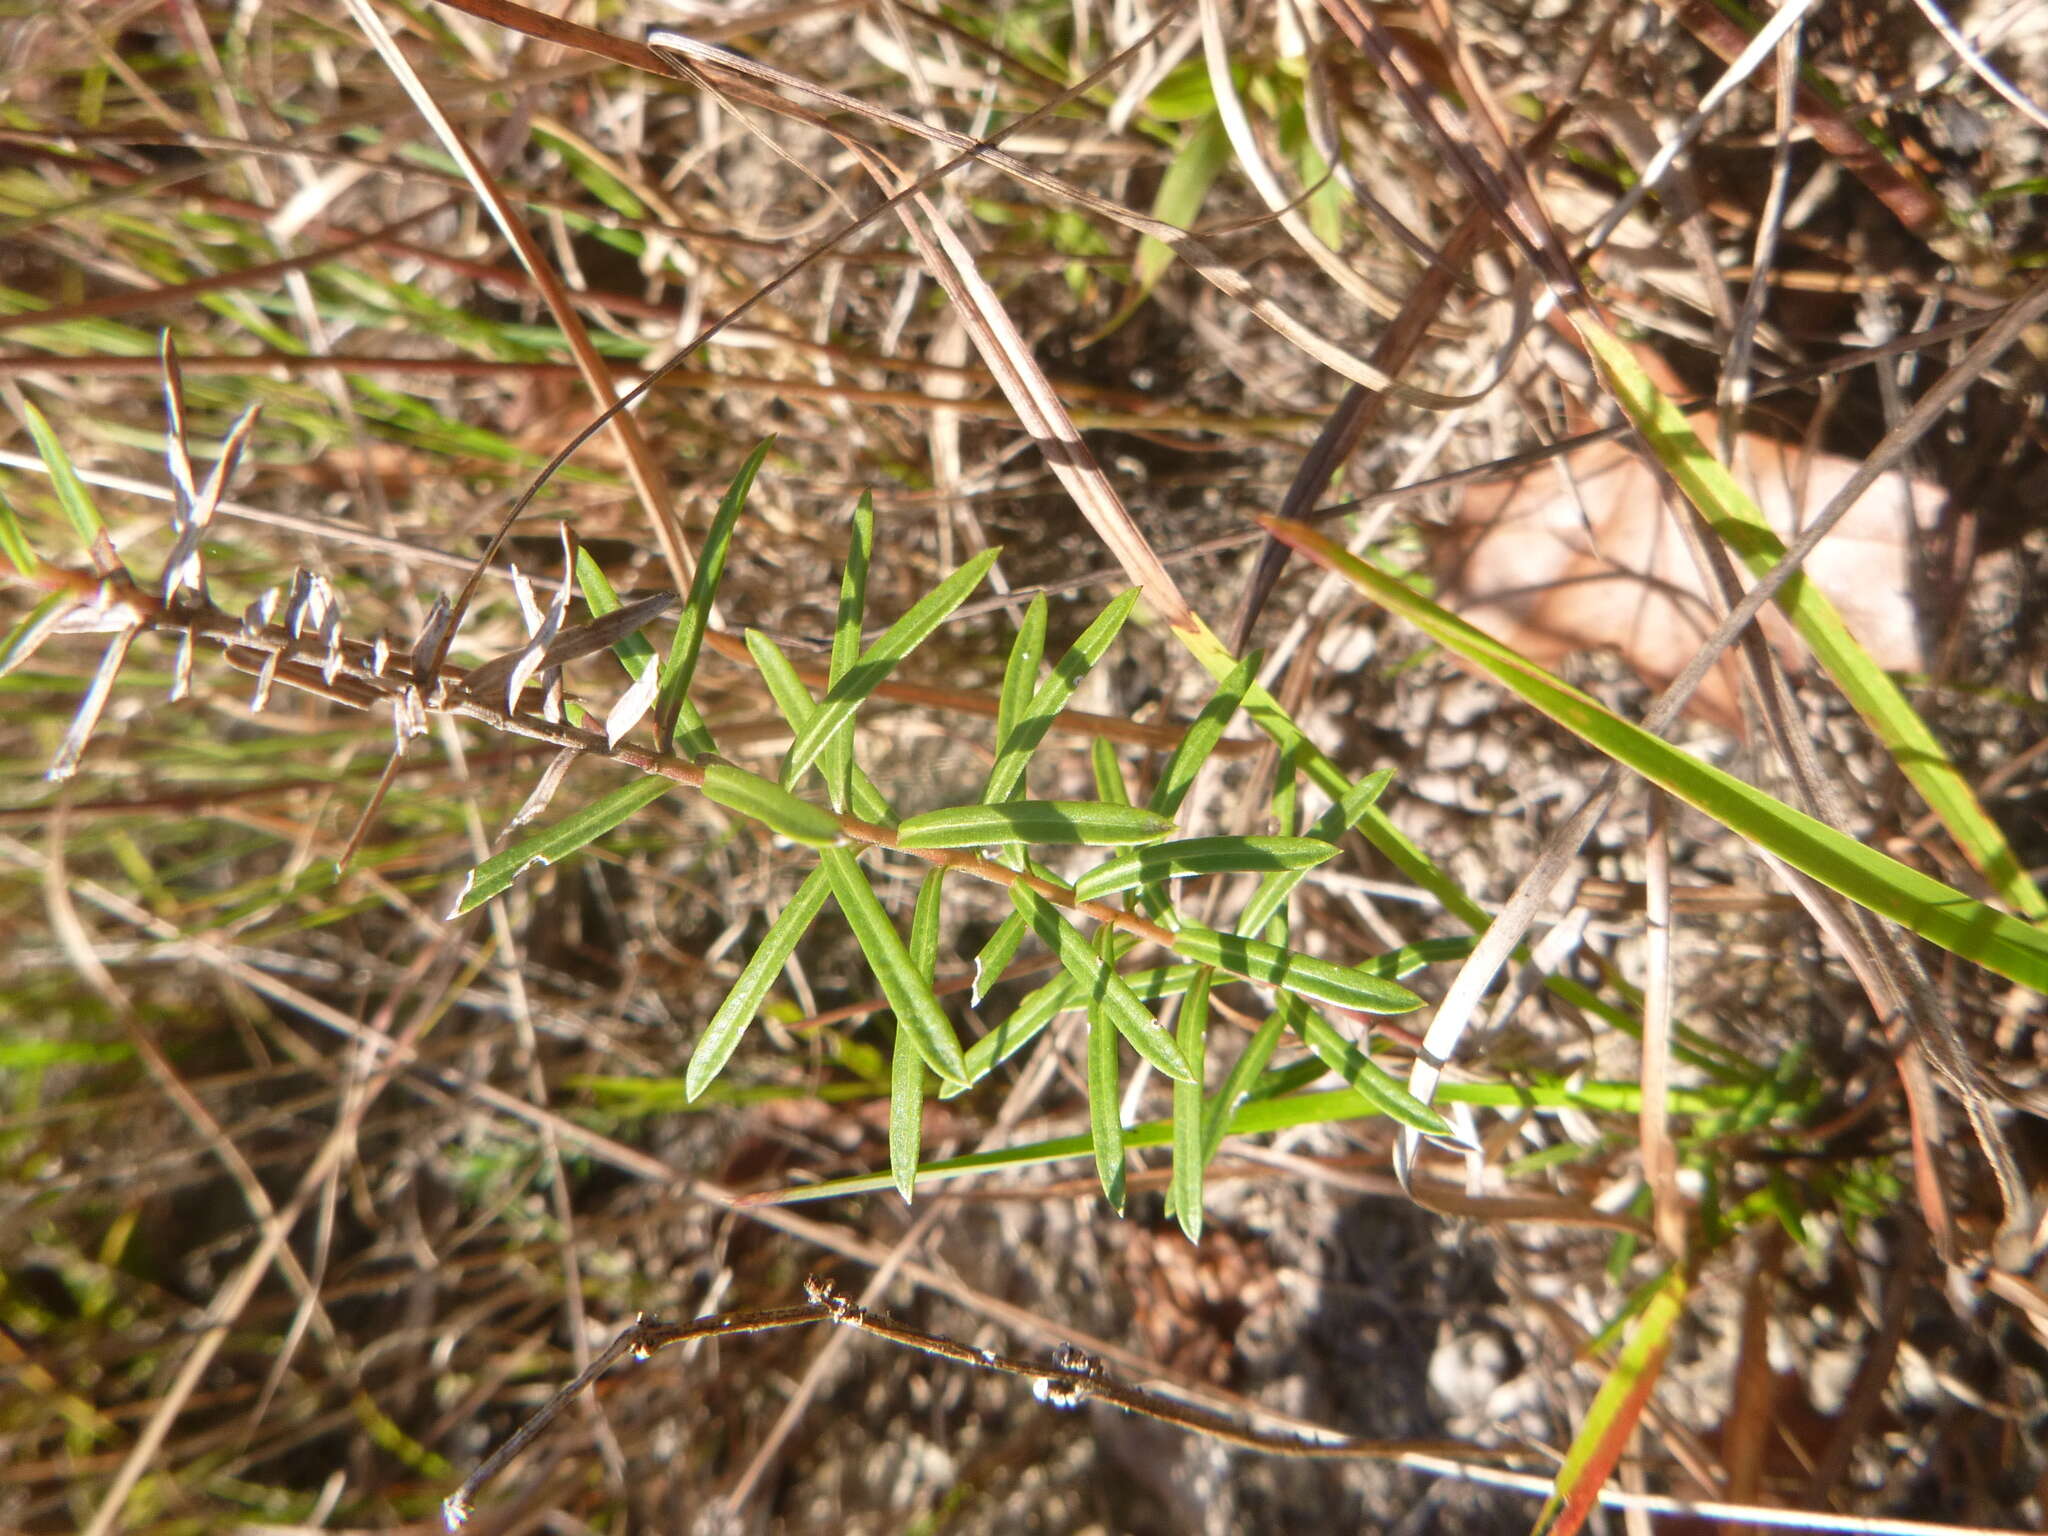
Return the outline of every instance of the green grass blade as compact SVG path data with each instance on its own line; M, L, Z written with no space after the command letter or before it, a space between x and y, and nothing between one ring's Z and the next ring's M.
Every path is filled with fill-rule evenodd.
M1099 988L1102 997L1090 1009L1099 1009L1145 1059L1175 1081L1189 1081L1193 1073L1172 1038L1138 999L1129 984L1065 918L1059 910L1026 885L1011 886L1011 899L1038 936L1054 953L1070 976L1079 981L1086 995L1092 998Z
M1118 845L1153 842L1170 834L1174 825L1166 818L1138 807L1082 801L1018 801L941 808L904 819L897 832L898 845L907 849L948 849L992 847L1002 845Z
M798 798L778 783L720 762L704 764L701 790L706 798L762 823L775 832L809 846L824 847L837 843L840 834L837 818L827 809Z
M1161 177L1152 208L1153 217L1183 229L1190 229L1197 223L1213 183L1231 156L1229 138L1219 113L1212 113L1184 131L1182 141ZM1106 330L1113 330L1141 305L1176 259L1172 246L1150 236L1142 237L1133 264L1133 289Z
M2003 913L1882 854L1621 719L1503 645L1303 526L1275 526L1280 537L1357 584L1367 595L1423 630L1440 644L1490 673L1510 691L1614 759L1828 887L1950 951L2036 991L2048 989L2048 932Z
M1191 1242L1199 1242L1203 1221L1203 1189L1206 1164L1203 1156L1204 1072L1209 991L1213 972L1204 966L1190 985L1179 1014L1178 1042L1196 1081L1172 1085L1171 1175L1168 1198L1181 1229Z
M750 628L743 639L778 709L796 732L802 730L815 712L817 705L784 652L768 637ZM884 824L895 821L893 808L857 763L853 768L851 801L855 815L870 822Z
M775 443L772 437L763 440L744 462L721 501L699 551L697 568L678 618L678 626L663 670L656 701L657 734L665 749L675 740L675 729L691 684L734 531L759 469ZM694 756L715 750L707 738L701 743L685 739L676 744Z
M823 849L820 858L835 897L902 1028L908 1031L919 1053L938 1075L949 1082L965 1084L970 1081L962 1050L953 1027L934 996L930 983L919 973L853 853L843 846Z
M847 728L857 707L885 680L897 664L928 637L978 585L1001 552L990 548L970 559L908 611L868 648L840 681L832 687L798 735L786 757L781 776L784 784L794 784L838 732Z
M814 869L781 912L699 1038L684 1074L686 1098L693 1102L715 1080L757 1014L767 994L802 935L819 914L832 888L824 870Z
M1098 954L1096 981L1090 995L1088 1012L1087 1079L1091 1142L1098 1173L1107 1203L1121 1216L1125 1208L1127 1163L1119 1105L1120 1091L1118 1049L1119 1030L1108 1015L1109 984L1116 974L1107 956Z
M1318 1058L1364 1098L1376 1104L1387 1117L1424 1134L1449 1138L1456 1133L1443 1117L1417 1099L1372 1060L1363 1046L1343 1036L1317 1013L1293 999L1284 999L1280 1010L1293 1029Z
M986 803L1009 800L1022 782L1026 766L1059 712L1064 708L1076 688L1110 645L1140 598L1135 588L1118 595L1087 628L1034 693L1022 716L1008 733L998 739L998 753L983 798Z
M62 444L39 409L24 397L19 400L22 416L47 470L61 508L83 547L91 549L104 534L104 524L87 488L79 477Z
M1334 845L1314 839L1253 836L1221 836L1160 842L1110 859L1085 874L1073 885L1077 899L1090 900L1156 882L1220 873L1305 871L1327 861L1339 851Z
M521 873L533 866L554 864L609 831L677 786L671 780L647 775L626 784L476 866L468 876L448 917L453 918L469 911L509 888Z
M1148 802L1151 809L1170 816L1176 814L1200 771L1213 752L1229 722L1242 705L1245 693L1257 673L1261 653L1255 652L1232 667L1187 730L1165 766Z
M1175 933L1174 949L1190 958L1277 989L1360 1011L1375 1013L1405 1013L1423 1006L1421 1000L1406 988L1359 968L1344 966L1291 951L1259 939L1221 933L1190 924Z
M1655 1285L1617 1361L1600 1388L1557 1473L1554 1490L1532 1529L1532 1536L1571 1536L1583 1527L1641 1415L1668 1352L1676 1327L1683 1318L1689 1287L1682 1268L1673 1267Z
M1216 1111L1213 1126L1205 1123L1205 1156L1210 1161L1226 1136L1267 1134L1308 1125L1336 1124L1381 1114L1380 1107L1349 1087L1316 1092L1264 1091L1277 1077L1298 1083L1302 1074L1292 1069L1263 1078L1263 1064L1251 1071L1234 1070L1224 1086L1206 1102L1205 1113ZM1554 1084L1450 1083L1439 1092L1443 1100L1507 1109L1572 1107L1600 1114L1635 1114L1640 1108L1640 1087L1632 1083L1596 1082L1574 1088ZM1091 1155L1092 1137L1084 1134L1027 1143L925 1163L919 1170L923 1186L978 1172L1026 1168ZM884 1191L893 1185L888 1171L806 1185L760 1198L759 1203L792 1203ZM1127 1152L1171 1145L1173 1123L1164 1119L1122 1128ZM1267 1060L1285 1031L1276 1016L1264 1023L1239 1063ZM1687 1107L1696 1113L1726 1098L1726 1089L1701 1097L1712 1102ZM1325 1070L1319 1061L1309 1061L1305 1068L1319 1078Z
M872 558L874 523L871 495L864 491L857 502L852 522L852 535L836 613L827 689L841 681L858 660L865 603L867 578ZM853 732L839 732L821 752L820 764L830 800L836 810L847 810L851 797L851 777L854 765Z
M1969 858L2008 904L2029 919L2048 919L2048 899L2026 874L2010 845L1943 748L1898 687L1849 630L1832 601L1804 574L1793 574L1774 598L1827 672ZM1701 443L1683 413L1656 387L1624 342L1583 318L1578 326L1617 399L1658 460L1705 519L1756 575L1764 575L1782 560L1786 549L1750 496Z

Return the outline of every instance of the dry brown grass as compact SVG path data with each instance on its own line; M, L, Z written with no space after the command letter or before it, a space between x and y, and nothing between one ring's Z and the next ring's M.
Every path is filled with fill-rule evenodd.
M285 689L253 716L244 680L202 654L189 699L165 702L172 652L140 642L70 783L41 780L105 642L67 634L9 677L0 827L0 1527L423 1529L465 1472L629 1320L791 1304L811 1273L949 1337L1042 1355L1064 1339L1210 1406L1376 1437L1567 1444L1607 1368L1577 1353L1659 1266L1651 1225L1698 1266L1687 1319L1617 1488L1997 1528L2043 1528L2048 1317L2039 1233L2015 1228L1961 1116L1824 935L1739 837L1625 788L1543 915L1532 962L1594 989L1609 1013L1570 1006L1525 970L1459 1063L1478 1084L1640 1083L1642 985L1668 976L1675 1024L1749 1070L1754 1119L1702 1108L1712 1074L1678 1056L1668 1145L1614 1106L1479 1117L1486 1204L1447 1157L1409 1200L1385 1119L1316 1122L1224 1147L1198 1248L1162 1215L1163 1157L1133 1166L1130 1217L1110 1217L1083 1160L818 1206L733 1205L733 1197L886 1167L887 1035L857 946L820 925L715 1095L686 1111L677 1085L692 1041L808 860L693 796L672 795L582 859L530 875L487 923L444 924L450 895L547 766L540 746L447 718L402 762L344 886L320 878L368 809L392 738L386 721ZM1571 342L1538 328L1483 397L1448 413L1421 402L1492 378L1535 281L1443 149L1322 14L1247 6L1226 35L1287 217L1226 163L1182 258L1118 327L1143 224L1203 86L1142 54L1005 145L1091 203L969 163L929 189L1095 456L1061 483L904 226L885 214L822 246L880 198L845 134L923 175L951 151L733 78L714 93L630 67L666 6L575 7L618 45L608 59L489 23L472 3L376 10L530 246L523 263L340 0L17 7L0 31L0 488L44 559L85 572L19 420L36 403L89 478L123 559L152 574L168 552L157 334L176 338L200 465L244 407L264 410L204 556L214 599L232 613L304 565L334 583L354 635L414 634L437 592L454 591L540 463L708 320L752 306L572 460L512 526L456 647L466 662L524 639L505 565L552 577L566 521L623 592L676 588L734 469L773 433L718 601L724 637L755 627L822 667L852 501L871 489L881 523L870 610L893 617L979 548L1003 546L995 579L863 715L862 762L905 812L974 797L989 763L988 705L1023 597L1051 592L1056 649L1148 558L1219 632L1254 581L1255 513L1368 494L1350 533L1404 570L1425 565L1471 471L1496 476L1609 415ZM487 1530L1515 1530L1535 1502L1400 1466L1273 1463L1100 1409L1056 1415L1010 1381L801 1330L716 1345L613 1376L498 1484L475 1518ZM1754 81L1709 123L1674 187L1620 229L1601 293L1680 389L1711 400L1737 353L1801 382L1746 425L1856 461L1970 341L1958 332L2038 281L2048 138L1900 5L1819 8L1804 63L1838 102L1797 118L1774 199L1777 92ZM1293 569L1256 628L1281 698L1348 775L1391 766L1390 817L1475 902L1505 900L1603 763L1326 579ZM2045 862L2042 339L2030 331L1918 445L1913 468L1947 498L1911 546L1921 708L2032 867ZM1720 71L1707 10L1459 4L1382 17L1437 94L1471 70L1518 141L1558 102L1572 109L1527 167L1533 197L1576 236ZM698 34L879 107L979 136L1044 106L1156 24L1179 46L1197 16L1050 4L940 12L824 3L704 24ZM1139 786L1211 688L1160 616L1130 629L1034 772L1040 794L1092 795L1086 737L1106 736ZM1988 1116L2040 1180L2041 999L1931 951L1941 1013L2010 1101ZM1805 677L1797 704L1859 835L1976 895L1975 878L1829 688ZM996 1084L927 1108L928 1158L1085 1131L1078 1031L1067 1020ZM1294 942L1344 961L1465 928L1361 841L1296 898ZM766 773L790 732L729 640L703 663L695 697L733 758ZM1197 797L1205 830L1264 831L1275 757L1249 736ZM2022 89L2048 77L2035 13L1959 15ZM1562 670L1631 715L1660 670L1619 638ZM1696 722L1679 739L1775 789L1770 738ZM1253 312L1256 298L1402 387L1361 391ZM941 976L966 963L1004 908L968 891L948 920ZM1760 225L1777 233L1762 316L1744 313ZM1671 870L1672 952L1654 958L1643 918ZM1230 1053L1258 1021L1249 991L1218 998ZM1830 360L1909 332L1919 344L1853 370ZM586 763L564 806L624 778ZM1463 221L1476 253L1428 276ZM44 591L8 577L9 624ZM1103 546L1121 506L1136 546Z

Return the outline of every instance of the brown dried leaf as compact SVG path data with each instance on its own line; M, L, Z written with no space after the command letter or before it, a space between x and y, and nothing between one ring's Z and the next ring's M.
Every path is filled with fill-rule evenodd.
M1667 515L1656 475L1627 444L1601 441L1512 478L1476 485L1465 494L1434 554L1433 569L1444 604L1537 662L1549 666L1573 651L1612 647L1653 687L1661 687L1682 670L1715 623L1681 534ZM1909 529L1924 533L1939 517L1946 497L1937 486L1902 475L1889 475L1870 488L1805 565L1879 664L1892 671L1920 671L1925 659L1911 597ZM1855 462L1751 433L1741 438L1739 470L1776 533L1788 542L1855 469ZM1739 674L1726 656L1699 688L1689 708L1695 716L1738 728ZM1804 664L1806 651L1774 609L1766 608L1760 622L1788 668ZM1711 435L1711 420L1694 423Z

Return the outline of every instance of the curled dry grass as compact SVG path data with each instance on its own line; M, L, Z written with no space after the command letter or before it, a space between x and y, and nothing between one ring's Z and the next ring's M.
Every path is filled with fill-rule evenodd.
M441 914L548 767L548 745L450 718L388 769L389 725L289 676L259 716L224 665L140 642L103 666L87 608L11 672L0 868L4 1200L0 1221L0 1523L23 1530L425 1524L465 1474L639 1313L781 1315L813 1272L937 1336L1046 1361L1058 1343L1194 1405L1162 1439L1105 1410L1050 1416L1008 1380L786 1329L607 1378L495 1485L478 1522L697 1525L719 1512L782 1529L1526 1526L1538 1507L1450 1480L1442 1439L1527 1493L1524 1441L1565 1455L1550 1522L1601 1494L2017 1528L2041 1521L2040 998L1880 923L1624 777L1601 815L1571 816L1606 760L1472 681L1337 581L1288 569L1248 514L1352 520L1351 544L1405 575L1462 482L1554 464L1635 389L1722 408L1706 439L1762 430L1882 468L1903 453L1950 493L1914 590L1927 664L1904 693L1955 772L1848 693L1751 650L1748 735L1678 724L1684 745L1968 897L2038 920L2041 701L2038 325L2042 134L2007 98L2038 45L2020 26L1978 38L2003 87L1898 14L1817 19L1795 77L1702 5L1637 16L1458 8L936 12L798 5L690 33L751 65L638 41L659 16L613 6L564 24L499 0L419 7L42 8L4 23L0 182L0 489L10 508L9 621L94 573L29 425L40 411L134 572L192 555L228 614L310 567L359 636L411 634L480 567L452 660L516 651L528 636L513 568L547 594L563 522L623 595L685 589L714 504L759 441L776 439L740 524L692 696L724 752L766 774L790 736L739 635L772 634L821 686L851 505L872 490L879 530L868 608L891 618L982 548L1002 546L990 582L863 712L861 762L905 811L974 798L1016 616L1048 593L1056 647L1127 584L1150 603L1033 771L1048 798L1148 785L1233 650L1264 644L1260 723L1306 734L1284 758L1240 723L1180 818L1189 832L1265 833L1288 801L1394 766L1386 801L1294 897L1291 942L1343 962L1424 941L1479 955L1420 977L1433 1022L1377 1031L1382 1058L1455 1057L1436 1097L1477 1150L1424 1154L1338 1082L1351 1039L1240 986L1206 997L1212 1096L1258 1085L1208 1174L1203 1242L1189 1249L1162 1212L1187 1091L1139 1076L1123 1105L1132 1218L1113 1224L1095 1200L1079 1034L1058 1022L987 1085L926 1104L918 1204L887 1196L887 1016L853 944L815 928L725 1076L688 1104L687 1053L806 862L746 819L678 793L461 926ZM200 551L172 549L159 333L174 338L198 480L247 407L261 408ZM1379 1459L1339 1470L1265 1462L1181 1433L1214 1420L1366 1437ZM948 1000L979 991L967 963L1006 909L954 883L937 981ZM663 372L523 506L517 496L596 409ZM1031 953L958 1019L998 1025L1045 975ZM97 670L106 695L69 781L42 781ZM1592 657L1572 677L1630 719L1646 714L1633 673ZM1720 78L1732 88L1652 189L1656 145ZM561 806L625 780L586 763ZM2017 344L1967 350L2004 316Z

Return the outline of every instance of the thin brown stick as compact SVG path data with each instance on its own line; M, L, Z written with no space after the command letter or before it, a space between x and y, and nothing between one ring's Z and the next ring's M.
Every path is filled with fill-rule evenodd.
M1062 1346L1050 1360L1008 1355L902 1324L856 1305L825 1280L814 1277L805 1283L810 1302L801 1306L755 1310L676 1324L641 1315L577 1377L558 1391L442 1503L447 1530L458 1531L472 1512L476 1495L533 1443L573 1399L627 1357L643 1362L667 1348L705 1338L737 1336L828 1323L963 1366L1030 1381L1034 1397L1052 1408L1073 1409L1094 1401L1260 1454L1304 1460L1383 1461L1418 1455L1441 1456L1463 1464L1486 1465L1525 1459L1531 1454L1518 1446L1482 1450L1457 1440L1377 1440L1335 1435L1325 1439L1262 1430L1233 1418L1110 1377L1098 1361L1072 1346Z

